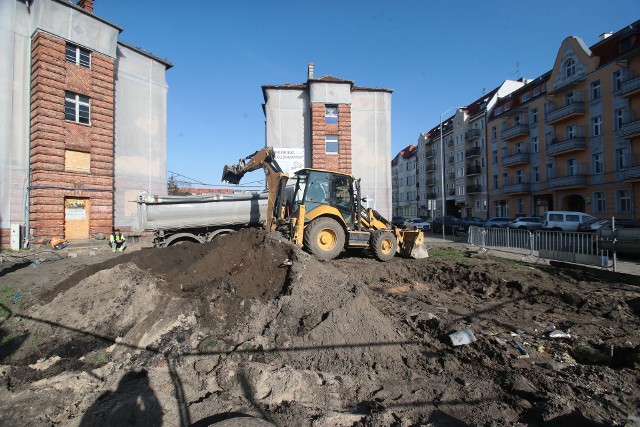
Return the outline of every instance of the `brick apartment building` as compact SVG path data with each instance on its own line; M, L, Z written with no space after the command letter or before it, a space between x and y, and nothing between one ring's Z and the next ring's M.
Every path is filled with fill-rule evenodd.
M109 233L114 225L125 229L131 225L135 211L135 197L141 190L166 194L166 71L172 64L117 40L122 29L93 14L93 0L81 0L76 4L62 0L34 0L29 2L7 0L0 3L0 61L10 66L0 68L0 85L11 89L0 94L0 247L9 246L11 230L20 227L24 238L37 245L55 237L86 239L101 233Z
M357 87L353 81L345 80L331 76L314 77L314 64L309 64L307 83L278 85L263 85L264 107L266 122L266 145L275 148L277 160L286 172L291 173L304 167L311 167L350 173L361 180L362 193L367 199L366 205L374 208L387 217L391 217L391 89Z
M640 209L640 20L613 34L603 34L599 42L588 48L579 38L569 37L563 41L551 70L498 102L489 117L489 206L492 216L542 215L546 210L567 210L584 212L604 218L638 219Z

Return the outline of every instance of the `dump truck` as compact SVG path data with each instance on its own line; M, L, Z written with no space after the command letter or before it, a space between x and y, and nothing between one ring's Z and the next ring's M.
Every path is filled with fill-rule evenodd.
M209 241L218 236L230 233L246 227L262 227L266 219L268 192L255 192L238 194L184 195L171 195L161 196L144 193L139 195L137 201L137 223L133 228L137 231L154 232L154 246L159 247L165 247L189 242L194 243L201 243Z
M423 247L424 236L421 230L405 230L395 227L377 211L361 204L367 200L361 197L360 180L349 174L312 168L304 168L295 173L295 186L292 196L286 191L289 175L283 172L276 160L273 148L265 147L231 165L226 165L223 170L222 182L238 184L246 173L262 168L265 174L268 194L265 228L270 231L278 231L296 245L303 248L320 259L330 260L336 257L345 249L368 249L371 255L379 261L388 261L398 253L405 256L420 258L427 256L427 252Z

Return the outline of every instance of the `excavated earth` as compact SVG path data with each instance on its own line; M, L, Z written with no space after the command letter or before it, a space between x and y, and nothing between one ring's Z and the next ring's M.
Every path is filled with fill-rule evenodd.
M200 245L184 245L163 249L148 249L116 255L106 252L96 257L66 258L38 265L4 265L0 273L0 425L40 426L149 425L183 426L234 425L320 426L623 425L637 421L640 398L640 279L603 272L573 270L517 262L451 249L432 250L429 258L418 260L396 258L384 264L352 252L326 263L261 230L249 229ZM470 328L477 341L454 347L448 334Z

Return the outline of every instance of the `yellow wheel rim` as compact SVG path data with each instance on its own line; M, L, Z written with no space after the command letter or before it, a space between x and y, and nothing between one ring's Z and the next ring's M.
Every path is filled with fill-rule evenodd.
M324 251L328 251L332 249L336 246L337 242L337 235L334 230L328 229L323 229L318 233L317 237L317 241L318 247Z
M386 238L382 240L380 247L381 251L385 254L389 254L391 252L393 245L392 239Z

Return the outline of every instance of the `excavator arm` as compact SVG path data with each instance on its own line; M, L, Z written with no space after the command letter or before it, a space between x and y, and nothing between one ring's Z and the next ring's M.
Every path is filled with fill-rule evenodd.
M238 184L246 173L262 168L264 170L268 193L268 198L267 215L265 223L265 228L269 231L275 230L277 223L277 219L280 215L282 200L282 195L288 179L288 175L282 171L275 158L275 153L272 147L266 147L242 159L236 164L232 165L226 165L223 170L222 181L233 184Z

